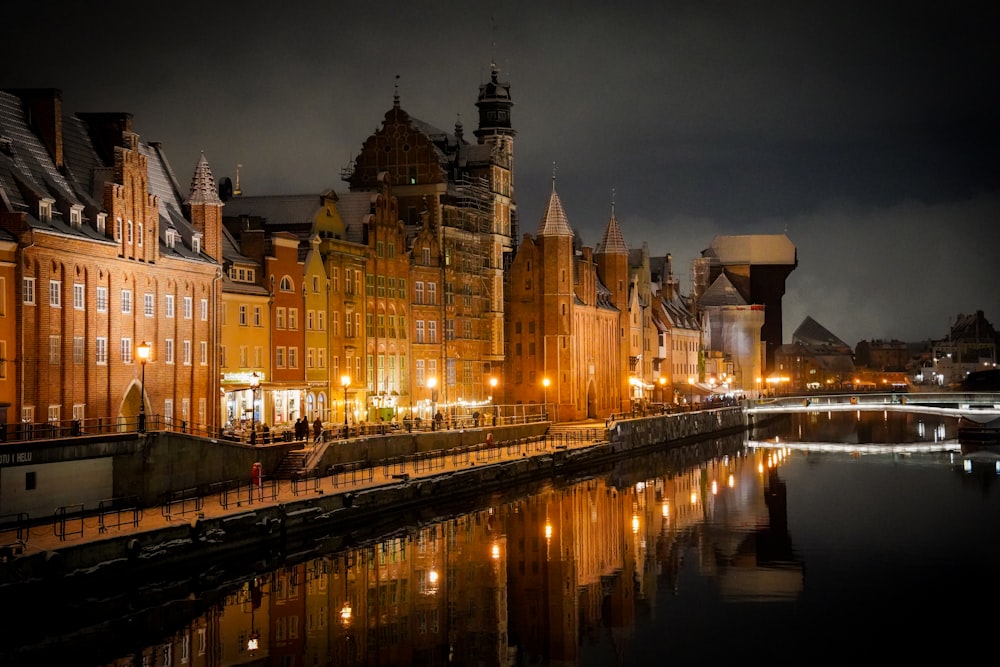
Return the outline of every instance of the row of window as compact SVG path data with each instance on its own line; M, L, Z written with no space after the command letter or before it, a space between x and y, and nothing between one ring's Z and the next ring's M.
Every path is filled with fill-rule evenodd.
M50 422L59 422L62 418L62 406L58 404L48 405L46 412L46 420ZM165 423L171 423L174 418L174 399L164 399L162 413ZM21 413L21 418L24 423L29 424L35 423L36 413L36 406L23 406ZM198 424L207 424L207 398L198 398ZM181 398L181 411L179 417L182 421L189 422L191 418L190 398ZM86 418L86 404L73 404L72 409L72 419L82 421Z
M62 281L50 280L48 295L49 307L62 308ZM36 305L36 278L26 276L23 280L23 302L27 305ZM74 282L72 296L74 310L86 310L86 285ZM107 312L109 307L109 291L106 286L96 287L94 304L97 312ZM133 311L133 292L129 289L121 289L120 294L121 313L130 315ZM156 317L156 299L154 293L144 293L143 298L143 312L146 317ZM176 311L176 296L168 293L164 298L164 317L174 318ZM192 296L183 296L181 300L183 319L193 319L194 301ZM208 321L209 301L202 298L199 303L199 314L202 321Z
M107 337L95 337L94 342L94 360L99 365L106 365L109 361L109 346ZM60 365L62 361L62 335L50 335L48 355L50 365ZM134 347L132 338L121 338L119 348L119 360L123 363L133 363ZM74 336L72 346L73 364L85 364L85 338L81 336ZM167 337L164 341L163 352L163 362L169 364L176 364L175 353L175 340ZM181 363L185 365L192 365L192 340L182 340L181 345ZM199 364L208 365L208 343L204 341L199 341ZM0 341L0 353L5 348L5 344Z

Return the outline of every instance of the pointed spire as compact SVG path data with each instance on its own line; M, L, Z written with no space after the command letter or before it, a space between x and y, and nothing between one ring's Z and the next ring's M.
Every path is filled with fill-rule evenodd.
M612 188L611 216L605 229L603 237L594 254L628 254L628 249L626 245L614 212L615 206L615 199L614 201L615 190Z
M187 204L222 204L221 200L218 195L217 186L206 158L203 152L202 152L194 172L191 183L190 193Z
M537 236L573 236L573 232L570 226L559 197L555 189L555 180L553 174L553 189L545 212L538 227Z
M395 77L394 89L393 102L393 108L399 110L400 106L399 85L400 75L396 74Z

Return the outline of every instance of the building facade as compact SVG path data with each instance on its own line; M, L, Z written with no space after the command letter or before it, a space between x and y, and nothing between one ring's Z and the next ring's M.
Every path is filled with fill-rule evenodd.
M156 415L167 425L206 431L219 422L217 343L221 250L220 201L202 195L203 165L197 165L188 196L184 197L158 144L141 144L128 114L63 114L61 92L45 90L0 91L0 225L17 240L12 310L16 321L16 353L7 355L18 386L7 424L48 422L54 433L71 423L74 431L134 426L141 415ZM141 360L138 351L150 350L148 360Z

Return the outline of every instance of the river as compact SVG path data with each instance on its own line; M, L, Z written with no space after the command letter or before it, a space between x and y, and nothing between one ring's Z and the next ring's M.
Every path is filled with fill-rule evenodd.
M210 582L199 572L186 581L148 582L102 600L39 600L39 610L19 610L0 654L3 664L146 665L579 665L720 664L723 660L795 664L844 660L958 658L988 650L994 627L997 556L1000 552L1000 494L996 463L964 457L949 419L883 413L818 413L794 416L765 430L628 460L592 474L518 489L454 516L402 517L392 534L337 540L338 547L323 555L263 554L252 571L215 573Z

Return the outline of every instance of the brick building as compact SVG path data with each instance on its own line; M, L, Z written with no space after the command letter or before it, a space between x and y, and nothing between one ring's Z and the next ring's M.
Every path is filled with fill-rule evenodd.
M141 143L128 113L64 115L58 89L0 91L0 226L18 240L12 288L7 288L16 322L15 340L5 341L8 374L17 378L7 424L48 422L55 429L76 422L83 428L134 425L141 410L159 420L187 428L207 428L218 422L218 367L215 353L221 253L221 203L213 191L205 197L203 164L197 165L188 196L184 196L159 145ZM145 341L152 348L148 363L140 363L135 351Z

